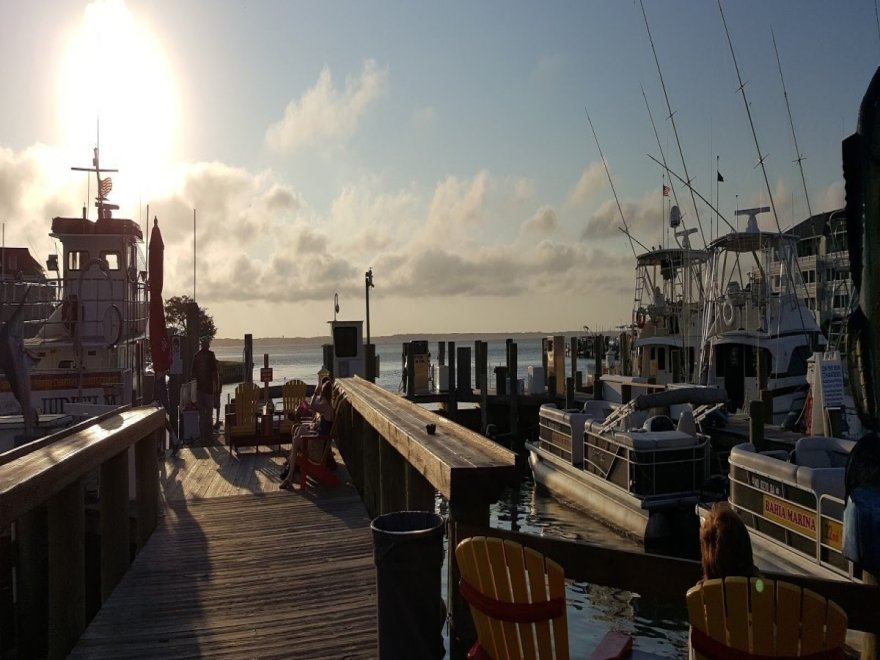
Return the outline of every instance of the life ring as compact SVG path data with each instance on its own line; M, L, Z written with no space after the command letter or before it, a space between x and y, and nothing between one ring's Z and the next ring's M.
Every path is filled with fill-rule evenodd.
M729 300L725 300L722 306L721 311L722 320L725 325L729 327L733 325L734 321L734 310L733 306Z
M636 325L640 329L644 327L646 320L646 313L643 308L639 308L636 313L635 317L635 321Z
M72 293L69 297L64 299L62 303L61 317L64 325L68 332L72 335L74 334L78 317L78 296Z

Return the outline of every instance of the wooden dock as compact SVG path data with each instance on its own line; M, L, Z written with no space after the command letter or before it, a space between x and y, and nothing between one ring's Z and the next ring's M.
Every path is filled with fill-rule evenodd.
M355 489L348 482L336 489L320 489L303 494L278 490L281 454L263 449L231 456L223 445L182 450L178 457L164 460L160 488L164 504L158 527L72 651L70 658L244 657L377 658L376 590L369 517Z

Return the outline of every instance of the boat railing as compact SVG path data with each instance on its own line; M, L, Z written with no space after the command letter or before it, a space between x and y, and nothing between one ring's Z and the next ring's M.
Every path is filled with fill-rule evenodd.
M636 497L648 500L666 499L687 496L699 491L708 476L709 462L709 440L698 436L693 445L665 447L637 447L619 441L611 434L601 434L586 432L584 443L584 469L605 479L614 481L613 473L621 463L625 466L626 484L618 483ZM602 443L589 443L590 436Z
M814 523L812 531L802 525L788 524L781 524L780 520L772 518L764 513L764 507L748 508L734 498L733 503L738 510L745 511L755 518L781 529L785 545L792 545L788 540L792 535L813 544L814 548L811 552L802 554L818 565L851 579L855 577L852 562L846 561L846 570L823 559L823 550L842 556L843 531L842 516L834 516L827 510L832 508L842 513L845 503L841 498L825 493L819 494L803 485L789 479L750 466L744 469L769 483L776 482L787 488L791 488L810 495L815 503L812 507L800 502L795 501L780 492L768 493L747 480L736 477L734 470L729 473L732 494L736 485L759 492L763 495L778 499L787 507L782 514L789 516L797 516L798 512L806 513Z

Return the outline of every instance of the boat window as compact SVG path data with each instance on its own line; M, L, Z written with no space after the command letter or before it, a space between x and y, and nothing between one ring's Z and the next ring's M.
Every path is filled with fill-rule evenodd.
M120 256L118 252L113 251L111 252L102 252L100 257L107 262L109 270L114 271L119 270L120 266Z
M67 254L67 269L77 271L83 269L89 260L89 253L84 250L70 250Z
M665 370L666 368L666 350L663 348L658 348L658 369Z
M802 345L796 347L793 351L788 370L787 376L791 376L806 375L807 371L807 360L812 356L812 352L809 346Z

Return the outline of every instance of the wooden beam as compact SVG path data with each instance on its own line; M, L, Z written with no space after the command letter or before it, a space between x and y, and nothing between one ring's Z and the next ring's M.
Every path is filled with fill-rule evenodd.
M130 563L129 484L128 461L128 450L123 450L101 466L100 477L101 496L100 502L101 548L101 602L106 600L126 571Z

